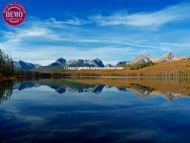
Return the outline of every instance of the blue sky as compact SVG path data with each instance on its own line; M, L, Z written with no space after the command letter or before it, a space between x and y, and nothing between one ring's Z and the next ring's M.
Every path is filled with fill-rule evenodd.
M0 22L0 48L9 54L11 54L14 60L21 60L46 65L61 57L68 59L93 59L98 57L106 63L110 63L114 64L122 60L129 60L137 56L144 54L150 54L153 56L158 57L167 52L171 51L180 56L190 56L190 4L190 0L123 0L83 0L79 1L75 0L48 0L44 1L34 0L16 0L26 8L27 15L27 19L22 25L15 27L8 26L1 17ZM9 0L0 0L0 9L2 11L6 4L12 1Z

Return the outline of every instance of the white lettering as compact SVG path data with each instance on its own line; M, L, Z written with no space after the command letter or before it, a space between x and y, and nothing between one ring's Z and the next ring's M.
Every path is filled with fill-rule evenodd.
M12 17L17 18L23 17L23 12L19 11L7 11L6 13L6 17L9 18L14 18Z
M64 67L65 70L122 70L125 68L123 67Z

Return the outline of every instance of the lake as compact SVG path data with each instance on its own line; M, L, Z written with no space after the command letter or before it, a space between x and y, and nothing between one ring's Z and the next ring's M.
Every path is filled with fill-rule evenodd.
M174 80L161 80L155 79L151 80L137 79L76 79L70 79L66 80L49 80L27 81L0 81L0 88L0 142L4 143L64 143L127 143L166 143L185 142L189 141L190 127L190 82L186 80L172 79Z

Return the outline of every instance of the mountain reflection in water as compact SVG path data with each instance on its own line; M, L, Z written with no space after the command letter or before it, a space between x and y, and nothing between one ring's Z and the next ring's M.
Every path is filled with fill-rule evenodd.
M134 81L130 83L130 81L127 85L117 86L118 85L113 86L107 83L102 82L101 84L94 83L88 84L90 83L84 83L79 80L80 81L70 80L49 80L29 81L25 81L19 82L9 80L7 81L1 81L0 84L0 90L1 88L0 97L0 103L2 103L10 98L11 95L13 90L17 90L21 91L26 89L38 87L42 86L46 86L52 89L56 92L60 94L65 94L63 93L69 92L84 93L89 92L97 94L101 93L104 89L108 89L114 87L119 91L124 92L130 92L136 95L141 97L145 97L157 95L160 95L164 97L169 100L172 100L179 97L185 96L189 96L190 94L190 93L189 86L185 87L187 91L184 93L189 93L189 94L179 93L181 92L163 91L158 91L160 90L150 86L146 86L142 84L136 83ZM180 82L178 83L174 83L179 85L182 83ZM184 81L188 83L187 84L188 86L190 82ZM120 79L118 79L122 82L124 80ZM114 83L112 80L109 82ZM142 82L143 84L143 79Z
M131 79L69 79L67 80L49 80L27 81L1 81L0 86L0 99L1 103L0 108L0 142L5 143L64 143L118 143L122 142L129 143L164 143L187 142L189 138L190 130L190 98L188 98L190 90L190 85L188 81L171 81Z

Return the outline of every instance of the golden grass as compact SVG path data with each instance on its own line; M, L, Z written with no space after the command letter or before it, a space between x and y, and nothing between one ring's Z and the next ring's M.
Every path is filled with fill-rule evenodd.
M128 68L130 67L126 67L122 70L90 70L70 71L66 71L65 73L72 76L171 76L169 77L178 76L190 76L190 59L186 59L184 60L172 62L162 63L158 63L152 66L137 70L132 70Z

